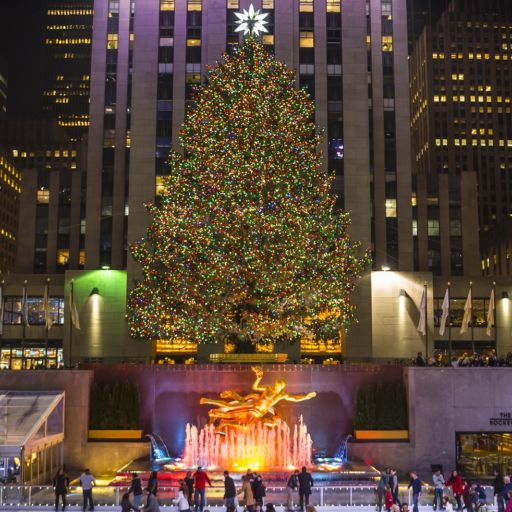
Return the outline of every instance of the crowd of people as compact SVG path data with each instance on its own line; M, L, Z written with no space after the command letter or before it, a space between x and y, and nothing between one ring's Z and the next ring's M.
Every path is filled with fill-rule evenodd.
M425 358L422 352L419 352L413 362L415 366L448 367L512 367L512 351L499 357L494 349L486 353L475 353L465 352L457 356L450 357L446 352L438 351L431 357Z
M434 491L432 507L435 511L456 512L483 512L487 511L488 500L485 490L481 484L462 477L456 470L452 471L447 480L439 468L432 476L432 484ZM382 512L383 508L388 512L409 512L409 504L400 502L397 473L395 469L388 467L380 476L376 490L377 501L376 506L377 512ZM507 475L503 476L500 472L495 472L493 487L498 509L498 512L512 512L512 488L511 477ZM423 483L416 472L410 472L409 488L412 500L412 512L419 512L419 505L423 487Z
M245 512L275 512L274 505L270 503L264 504L266 489L261 475L248 469L241 479L241 487L237 489L234 481L228 471L224 471L224 501L227 512L236 512L238 503L244 506ZM212 483L208 474L199 466L195 472L188 471L184 479L179 481L179 487L173 502L180 512L209 512L205 509L206 501L206 489L207 485L211 487ZM138 473L133 473L131 482L127 492L123 494L121 501L121 512L138 512L142 506L145 512L160 512L157 496L158 492L158 472L152 471L145 488ZM287 494L287 512L294 512L294 496L298 493L301 512L316 512L314 507L309 505L309 500L314 482L306 467L302 467L302 471L295 470L288 479L286 488ZM67 505L66 497L69 492L70 480L63 466L58 471L53 480L53 485L55 496L55 510L65 510ZM97 480L87 468L79 478L79 483L82 488L83 496L83 511L94 511L93 490Z

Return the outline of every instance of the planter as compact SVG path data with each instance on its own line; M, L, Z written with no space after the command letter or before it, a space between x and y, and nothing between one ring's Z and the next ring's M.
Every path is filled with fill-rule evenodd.
M99 430L95 429L93 430L88 430L88 438L91 440L120 441L138 441L142 439L143 434L143 430Z
M361 441L409 441L409 430L354 430L354 436L356 440Z

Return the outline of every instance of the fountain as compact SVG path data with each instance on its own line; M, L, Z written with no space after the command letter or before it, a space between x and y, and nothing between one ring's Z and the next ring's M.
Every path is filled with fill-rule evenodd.
M312 446L312 440L301 415L298 423L293 427L293 434L287 423L281 420L273 427L269 427L261 423L254 423L242 429L230 429L225 433L218 432L213 424L207 425L200 430L195 426L187 423L186 430L185 450L183 460L186 467L204 466L235 470L240 470L244 468L261 469L286 469L292 467L311 466Z
M277 379L273 385L262 385L263 371L261 367L253 367L256 378L252 386L252 393L244 396L234 391L223 391L218 399L202 398L199 403L212 405L217 408L209 410L210 423L200 430L194 425L187 424L183 462L186 467L202 466L236 470L249 467L256 469L268 468L281 469L292 467L311 466L312 450L312 440L302 416L292 430L287 423L280 418L274 407L281 401L298 402L311 399L317 394L313 392L303 395L292 395L284 391L287 383L282 379Z

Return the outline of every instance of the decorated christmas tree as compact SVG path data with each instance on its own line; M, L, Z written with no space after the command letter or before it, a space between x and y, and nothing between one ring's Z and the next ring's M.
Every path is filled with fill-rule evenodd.
M129 294L128 315L132 337L146 339L183 339L212 343L231 342L247 348L256 344L305 338L316 340L338 339L341 330L347 328L355 316L349 299L356 280L368 262L368 256L348 235L348 214L335 210L335 198L330 194L331 178L320 170L319 135L314 123L314 106L306 91L294 86L294 73L272 56L251 36L230 56L225 55L223 63L208 70L207 83L196 90L193 106L187 113L181 133L182 155L173 151L169 158L170 172L161 202L147 205L153 220L146 237L133 245L132 255L142 268L143 278Z

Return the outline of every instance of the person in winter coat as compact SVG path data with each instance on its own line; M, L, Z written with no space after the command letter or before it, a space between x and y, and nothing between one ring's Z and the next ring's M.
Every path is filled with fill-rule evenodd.
M231 507L235 507L236 491L235 484L233 478L229 476L229 472L224 470L224 490L225 488L224 497L225 503L227 511Z
M152 494L156 496L158 491L158 475L157 471L152 471L149 478L147 486L150 490Z
M397 505L400 509L401 503L399 499L399 489L398 478L396 469L390 469L389 485L390 487L393 498L393 503Z
M261 475L254 473L252 482L251 482L253 494L255 500L256 506L256 511L261 512L263 507L263 499L266 494L266 492Z
M385 491L384 501L386 510L387 512L391 512L391 511L393 504L393 496L391 490L389 486L386 486Z
M503 490L505 485L503 476L500 471L495 471L494 474L495 477L493 483L494 496L496 496L497 506L498 512L504 512L505 506L505 501L502 495Z
M191 471L187 471L184 481L187 487L187 495L190 506L191 505L193 504L194 490L194 480Z
M443 491L445 484L445 480L443 475L439 469L434 472L432 479L434 487L434 510L443 510Z
M307 469L304 465L301 472L298 476L299 492L300 504L300 508L303 512L309 504L309 497L312 492L312 488L314 484L311 474L307 470Z
M255 502L251 485L250 478L247 474L242 477L242 487L239 493L242 497L245 507L248 512L254 512L255 508Z
M464 490L463 481L461 477L456 470L453 470L450 477L446 482L446 486L451 488L454 496L457 503L457 509L459 512L462 511L462 495Z
M408 488L412 489L413 508L413 512L419 512L419 500L421 495L422 489L422 483L418 476L415 472L410 473L411 479Z
M505 511L506 512L512 512L512 491L508 491L507 495L508 501Z
M195 511L199 511L202 512L205 504L205 494L206 482L211 488L211 481L208 476L206 472L203 471L200 465L197 470L193 475L195 488L194 495Z
M444 496L442 499L442 505L445 512L454 512L453 510L453 506L450 500L447 496Z
M173 504L178 506L178 510L181 512L186 512L190 511L190 505L187 496L188 492L187 487L184 481L180 481L180 487L176 496L172 501Z
M467 512L473 512L473 496L474 494L471 482L463 480L463 486L462 501Z
M377 512L381 512L383 504L385 492L385 487L389 484L390 476L390 472L389 468L381 473L379 481L377 485L376 491L377 497Z
M130 500L130 495L129 493L125 493L122 497L121 502L121 512L139 512L139 508L134 505Z
M147 499L146 505L144 508L144 512L160 512L159 504L155 495L150 487L145 488L146 499Z
M286 489L287 493L287 512L293 512L294 508L293 499L293 493L297 490L298 486L298 481L299 471L295 470L293 474L291 474L288 480Z
M62 510L64 511L66 507L66 497L70 483L69 478L65 472L62 466L58 471L53 480L53 484L55 495L55 511L57 511L59 506L59 497L62 501Z
M133 499L133 504L135 508L139 508L140 506L143 492L142 487L142 482L140 476L136 473L132 473L132 479L130 487L127 493L133 493L134 498Z

